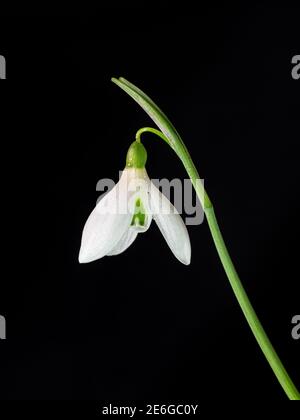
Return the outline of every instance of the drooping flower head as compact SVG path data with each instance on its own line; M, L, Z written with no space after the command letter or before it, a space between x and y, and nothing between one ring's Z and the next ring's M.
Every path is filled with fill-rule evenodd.
M139 233L145 232L150 225L153 218L173 253L182 263L188 265L191 258L191 249L189 237L186 226L175 208L150 180L145 168L147 153L142 143L136 141L131 144L127 154L126 164L119 181L114 188L103 197L98 203L88 218L83 230L79 259L79 263L86 263L108 256L116 255L125 251L134 241Z

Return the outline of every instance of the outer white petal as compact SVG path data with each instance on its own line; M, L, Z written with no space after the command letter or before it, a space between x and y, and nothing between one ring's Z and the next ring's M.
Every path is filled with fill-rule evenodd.
M126 230L122 237L114 248L106 255L111 256L112 256L120 254L126 250L134 241L136 238L138 234L137 230L133 227L130 227L130 228Z
M84 227L82 237L81 247L79 255L79 263L85 263L90 262L103 257L111 251L116 245L124 234L129 228L132 217L132 215L128 209L127 179L125 170L124 171L119 183L99 201L97 205L90 215Z
M191 248L189 236L187 229L181 217L175 208L165 196L157 189L152 182L150 191L151 197L151 204L153 215L153 217L170 248L179 261L186 265L190 264L191 256Z

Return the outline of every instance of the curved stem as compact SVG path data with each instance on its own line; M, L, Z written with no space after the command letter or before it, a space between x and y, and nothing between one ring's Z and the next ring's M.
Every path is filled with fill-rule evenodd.
M155 134L165 141L169 146L171 146L170 143L164 134L160 131L151 127L145 127L138 130L135 137L136 137L136 141L141 142L141 138L140 138L143 133L148 132Z
M203 208L211 208L212 204L204 188L197 170L191 159L190 155L186 155L184 152L180 156L177 154L181 160L191 180L193 187L194 187L201 204ZM162 139L172 148L172 145L167 137L160 131L154 128L150 127L145 127L138 130L136 134L136 141L141 142L141 135L146 132L149 132L158 136Z
M219 256L232 288L241 308L248 323L261 349L269 363L273 371L286 394L291 400L299 400L300 396L298 392L271 343L260 321L259 320L242 284L236 271L223 239L215 214L213 207L206 209L205 213L212 236Z
M213 239L219 256L232 288L240 306L249 325L259 345L283 389L291 400L299 400L299 394L272 345L260 322L240 280L227 249L219 227L212 204L210 202L210 206L206 206L204 210ZM181 159L193 183L199 176L194 164L190 161L188 167L185 163L187 158L181 155ZM142 133L149 132L157 135L168 143L168 139L158 130L148 127L138 130L136 135L139 142ZM199 194L203 192L196 189L196 193L200 199Z
M175 128L166 116L152 100L138 88L123 78L111 80L115 83L127 93L144 109L162 131L147 127L142 129L137 132L137 137L140 141L141 134L148 131L157 135L168 143L175 152L182 162L192 182L198 196L203 206L204 210L216 249L231 286L246 319L261 349L283 389L290 400L300 400L300 394L292 381L273 347L256 314L236 271L223 239L214 211L212 204L202 184L197 170L185 145Z

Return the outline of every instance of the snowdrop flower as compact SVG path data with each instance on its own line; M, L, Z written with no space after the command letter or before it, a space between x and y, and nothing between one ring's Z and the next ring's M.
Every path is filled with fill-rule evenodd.
M175 208L169 201L155 186L150 180L145 169L147 154L143 145L135 140L130 147L127 154L126 166L117 185L99 201L87 220L83 230L79 259L79 263L86 263L108 256L117 255L125 251L134 241L139 233L147 231L153 218L170 248L179 261L186 265L190 264L191 254L191 249L189 237L186 226Z

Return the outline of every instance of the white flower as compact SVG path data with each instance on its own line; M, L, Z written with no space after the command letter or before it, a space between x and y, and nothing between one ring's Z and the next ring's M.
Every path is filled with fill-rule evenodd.
M185 224L173 205L169 201L155 186L150 180L144 167L132 167L128 164L116 186L100 200L90 215L84 227L79 258L79 263L87 263L106 256L116 255L125 251L134 241L139 233L145 232L149 227L153 218L173 253L183 264L190 265L191 249L189 237Z

